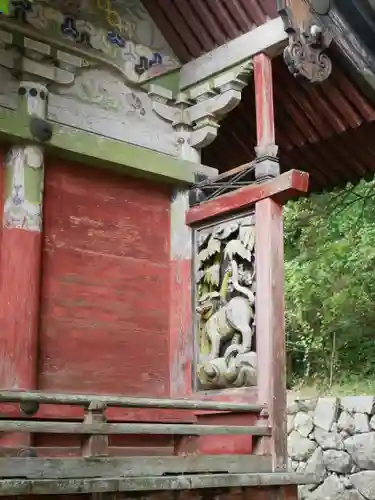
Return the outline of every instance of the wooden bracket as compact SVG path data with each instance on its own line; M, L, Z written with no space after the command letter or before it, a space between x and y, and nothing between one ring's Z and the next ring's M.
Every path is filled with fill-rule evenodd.
M329 46L332 40L332 36L322 25L319 21L317 13L327 11L317 5L314 10L314 2L310 2L310 6L305 0L285 0L280 2L278 11L284 23L284 27L289 37L289 44L284 50L284 60L287 65L290 72L296 77L302 77L312 83L319 83L324 81L330 76L332 69L332 63L325 51Z

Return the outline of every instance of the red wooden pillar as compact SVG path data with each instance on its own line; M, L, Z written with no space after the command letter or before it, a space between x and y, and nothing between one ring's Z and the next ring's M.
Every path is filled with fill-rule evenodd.
M265 180L277 176L280 172L277 157L277 153L278 149L275 143L274 107L273 102L272 62L272 60L265 54L261 53L255 56L253 61L254 71L255 98L256 110L257 140L256 153L259 160L263 160L256 165L255 174L256 178L260 180Z
M37 144L13 145L9 150L3 165L2 173L4 177L2 230L0 272L0 307L1 329L0 387L6 389L35 389L37 378L37 357L39 306L39 292L41 268L43 173L43 149ZM19 112L35 116L44 117L46 106L46 88L41 85L28 82L21 84L19 93L20 103ZM10 434L2 437L1 445L11 447L26 446L30 444L30 436L23 434Z
M271 198L266 198L255 203L256 237L256 265L257 287L256 303L257 325L257 346L258 366L269 366L269 370L259 370L258 375L258 402L268 406L269 420L273 434L271 439L263 439L260 443L260 452L270 452L273 458L273 466L275 470L287 468L286 415L286 371L284 313L284 269L282 204ZM258 54L254 59L254 71L257 135L257 144L256 153L260 161L256 167L256 177L261 180L277 176L279 172L279 165L276 157L274 109L272 73L272 61L266 54Z

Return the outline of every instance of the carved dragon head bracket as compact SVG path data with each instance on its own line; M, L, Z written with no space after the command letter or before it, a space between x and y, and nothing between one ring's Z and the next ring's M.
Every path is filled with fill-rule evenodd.
M312 0L308 3L304 0L280 0L278 7L278 11L283 20L285 29L289 36L289 42L287 46L284 50L284 60L290 72L296 77L301 77L312 83L320 83L327 79L330 75L332 70L332 63L325 51L329 46L332 40L332 36L319 21L319 16L328 14L330 6L330 0Z

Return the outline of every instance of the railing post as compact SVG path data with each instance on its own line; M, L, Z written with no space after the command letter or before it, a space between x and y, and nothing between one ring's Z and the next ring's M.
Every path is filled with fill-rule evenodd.
M87 436L83 436L81 450L82 456L89 457L108 456L108 446L109 444L108 435L89 435ZM84 419L84 424L104 423L107 422L105 413L107 406L106 404L100 401L92 401L86 411Z

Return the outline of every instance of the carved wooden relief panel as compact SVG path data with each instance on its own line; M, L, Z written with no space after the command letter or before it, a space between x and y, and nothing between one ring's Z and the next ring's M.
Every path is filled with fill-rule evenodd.
M291 73L295 76L299 76L313 83L319 83L325 80L330 76L332 69L332 63L325 51L330 45L332 38L331 36L319 21L318 16L327 14L331 3L327 0L278 0L278 10L284 22L285 30L289 36L289 43L284 52L284 59Z
M72 42L82 49L87 49L105 56L108 62L117 67L130 82L138 83L179 67L179 63L162 35L139 0L36 0L31 3L24 0L11 0L9 17L20 23L52 37Z
M256 355L254 351L255 317L255 225L254 214L247 214L195 230L195 277L196 287L195 298L196 320L196 373L196 387L201 390L251 386L256 385Z
M0 106L16 110L20 77L29 81L41 81L49 88L47 119L59 123L102 136L138 145L175 156L179 154L181 147L173 133L172 124L160 118L153 110L153 101L142 86L147 80L178 68L180 64L162 35L139 0L35 0L31 2L23 0L10 0L9 16L0 16L0 76L3 83L0 87Z

